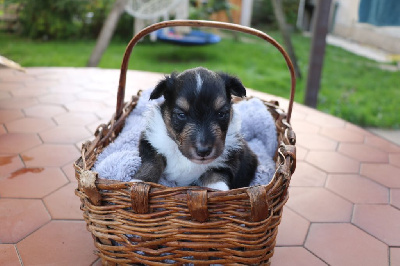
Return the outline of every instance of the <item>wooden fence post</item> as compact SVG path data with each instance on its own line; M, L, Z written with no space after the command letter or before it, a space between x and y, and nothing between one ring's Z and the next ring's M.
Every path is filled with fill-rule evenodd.
M116 27L120 17L124 11L124 9L127 3L127 0L116 0L116 1L105 22L102 28L98 38L94 49L87 64L88 67L96 67L100 61L101 57L108 46Z
M294 48L292 44L289 30L287 26L286 21L285 15L283 9L281 0L272 0L272 2L274 13L278 23L278 26L282 35L285 47L293 64L295 71L296 77L301 80L301 72L299 67L297 63L297 58L295 54Z
M305 97L304 101L305 105L316 108L317 104L318 94L320 87L322 70L326 44L326 36L328 31L329 17L331 4L332 0L319 0L317 6L316 13L316 17L313 30L312 42L311 47L307 81Z

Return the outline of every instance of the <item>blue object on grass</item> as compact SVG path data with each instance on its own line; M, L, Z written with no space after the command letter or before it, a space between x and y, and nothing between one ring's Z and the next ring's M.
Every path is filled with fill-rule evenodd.
M161 29L157 31L157 39L162 41L171 42L178 44L187 45L199 45L212 44L220 42L221 38L220 36L210 33L205 32L198 30L191 30L191 32L187 34L179 34L175 32L173 28L169 28L165 29Z

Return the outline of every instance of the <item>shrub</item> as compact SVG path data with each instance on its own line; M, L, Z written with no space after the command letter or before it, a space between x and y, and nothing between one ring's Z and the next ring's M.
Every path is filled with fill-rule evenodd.
M36 39L40 38L45 39L67 39L87 37L93 37L97 35L100 30L109 8L112 1L108 0L33 0L9 0L5 3L18 3L22 6L19 14L19 18L21 27L19 30L22 35Z
M270 0L255 0L253 3L253 8L252 25L265 25L271 28L276 29L278 28L274 13L272 4ZM297 14L299 2L298 0L282 0L282 5L286 16L286 20L287 24L292 25L296 25Z

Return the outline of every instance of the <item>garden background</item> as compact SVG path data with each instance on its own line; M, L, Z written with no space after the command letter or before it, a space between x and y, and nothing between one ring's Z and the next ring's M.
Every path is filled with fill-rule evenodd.
M53 1L49 0L1 0L0 4L5 5L17 3L25 7L19 11L19 22L16 27L3 29L0 33L0 54L20 63L24 67L85 67L95 44L103 23L114 1L108 0L84 0L80 1L66 0ZM168 43L143 41L135 49L130 64L129 69L168 73L198 66L202 66L215 70L226 71L238 76L247 87L268 93L288 98L290 78L285 63L278 52L271 46L266 45L264 41L241 34L238 39L228 32L216 32L223 37L219 44L204 46L180 46ZM326 50L317 108L322 111L344 119L363 127L375 127L396 129L400 128L399 107L400 92L399 88L400 80L399 71L389 71L397 62L382 64L353 54L338 47L328 45ZM98 67L105 68L119 68L126 45L132 36L134 19L125 13L121 18L113 37ZM281 35L278 30L270 0L254 1L252 22L252 26L269 34L282 43ZM311 39L291 26L291 36L297 58L303 77L307 76ZM294 25L297 14L298 0L284 0L283 4L288 25ZM306 78L298 80L295 102L303 103ZM205 15L193 8L191 12L191 18L200 18Z

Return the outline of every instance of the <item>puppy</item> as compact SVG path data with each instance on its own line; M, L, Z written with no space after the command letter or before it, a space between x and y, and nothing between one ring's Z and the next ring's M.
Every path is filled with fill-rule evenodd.
M239 79L224 73L218 73L199 67L179 73L174 73L159 82L151 94L149 99L156 99L164 95L165 100L161 105L157 105L148 112L148 124L140 139L139 148L139 153L142 160L142 165L133 177L132 181L158 182L162 174L166 175L170 181L174 181L179 186L196 185L221 190L225 190L248 186L253 178L258 164L257 157L249 148L240 133L241 119L234 112L232 106L232 95L242 97L246 96L246 91Z

